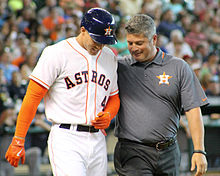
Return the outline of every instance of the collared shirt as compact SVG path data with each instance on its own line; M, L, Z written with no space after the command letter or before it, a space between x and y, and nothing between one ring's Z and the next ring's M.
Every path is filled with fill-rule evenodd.
M118 61L118 82L120 99L121 103L120 108L116 122L116 126L115 135L120 138L125 138L141 142L158 142L175 136L179 127L179 121L182 107L185 111L208 104L207 98L196 76L187 63L183 60L167 54L158 49L158 53L151 62L141 63L128 56L123 59Z

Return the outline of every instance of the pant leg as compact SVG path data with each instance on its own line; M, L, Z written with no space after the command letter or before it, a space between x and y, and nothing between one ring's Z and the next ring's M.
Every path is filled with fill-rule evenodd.
M64 176L68 175L75 176L89 176L93 175L106 176L107 174L107 156L105 143L105 139L104 135L100 132L97 133L79 132L75 130L59 128L59 125L53 125L51 129L50 134L48 140L48 149L50 161L52 167L53 175L56 176Z
M101 132L94 135L93 133L89 141L93 143L93 150L91 155L89 158L89 160L87 172L87 176L93 176L97 175L98 176L107 176L107 152L106 143L104 135Z
M175 144L164 150L159 151L159 155L160 157L158 161L158 166L156 171L156 175L159 176L165 176L163 175L172 176L179 176L179 170L181 158L180 151L177 141Z
M145 146L141 145L137 145L133 143L126 142L122 142L118 141L115 148L114 155L114 164L116 172L121 176L132 176L136 175L141 176L152 176L156 166L157 158L156 152L155 152L150 155L149 153L145 156L147 152L144 150L146 150Z
M158 176L177 176L179 175L180 153L177 143L164 150L159 151L154 148L155 147L144 146L144 145L131 142L121 142L121 141L116 144L114 155L114 163L116 172L121 176L131 176L135 175L142 176L149 176L153 175Z

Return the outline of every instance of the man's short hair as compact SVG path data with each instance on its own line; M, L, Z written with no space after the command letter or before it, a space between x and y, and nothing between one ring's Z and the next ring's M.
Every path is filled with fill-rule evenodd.
M127 33L132 34L144 34L150 41L155 33L156 35L156 27L154 21L150 16L143 14L138 14L134 16L127 22L125 28L127 32Z

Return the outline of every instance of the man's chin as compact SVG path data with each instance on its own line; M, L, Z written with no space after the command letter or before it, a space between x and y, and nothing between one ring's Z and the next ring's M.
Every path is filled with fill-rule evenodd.
M133 58L138 61L141 62L143 59L140 54L139 56L133 55Z
M98 55L96 54L100 51L89 51L89 54L92 55Z

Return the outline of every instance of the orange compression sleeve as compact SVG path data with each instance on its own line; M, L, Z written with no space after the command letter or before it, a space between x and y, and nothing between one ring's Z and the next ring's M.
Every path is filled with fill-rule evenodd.
M22 105L17 118L16 130L15 131L15 136L21 137L25 138L26 135L30 125L32 121L35 116L38 106L40 103L40 102L47 92L48 90L44 87L36 82L32 80L30 80L26 93L26 94L23 100Z
M105 112L109 112L111 115L111 119L112 119L117 115L120 105L120 103L119 94L115 94L117 95L110 96L107 103L105 108L104 111Z

